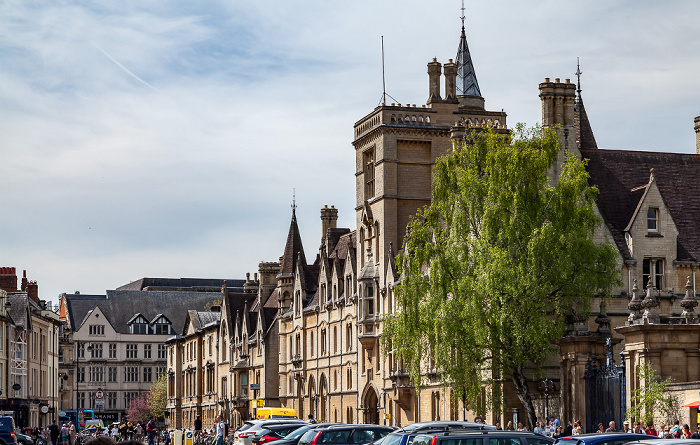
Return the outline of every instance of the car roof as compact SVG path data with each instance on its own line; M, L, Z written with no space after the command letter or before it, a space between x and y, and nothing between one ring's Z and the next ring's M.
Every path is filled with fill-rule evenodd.
M435 436L440 437L448 437L452 438L457 437L470 437L487 435L492 436L505 436L512 437L529 436L548 437L537 433L526 431L498 430L480 430L476 431L472 430L465 430L457 431L451 430L453 431L428 431L420 433L419 435L423 435L427 437L431 437Z
M667 444L671 442L671 439L654 438L656 439L642 439L634 441L627 442L633 444L641 444L654 445ZM700 444L700 439L672 439L672 444L685 444L689 445L694 444Z
M557 443L564 441L574 441L591 442L608 438L613 438L628 437L632 439L649 438L650 436L643 434L639 434L620 432L610 432L606 433L588 433L575 436L564 437L557 439Z

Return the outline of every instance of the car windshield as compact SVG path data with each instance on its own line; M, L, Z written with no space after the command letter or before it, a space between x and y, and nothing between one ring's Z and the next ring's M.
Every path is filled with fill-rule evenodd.
M383 445L399 445L402 439L403 435L395 433L392 433L374 442L375 444L376 445L380 444Z
M290 432L288 435L284 436L285 441L286 440L290 440L297 439L303 435L305 433L315 426L316 425L305 425L307 426L302 426Z

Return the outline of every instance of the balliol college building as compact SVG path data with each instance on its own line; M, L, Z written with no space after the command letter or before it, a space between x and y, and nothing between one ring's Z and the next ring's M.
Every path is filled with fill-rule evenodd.
M398 426L425 420L471 419L479 412L489 423L504 422L522 407L506 379L503 383L504 414L491 413L484 399L463 406L437 378L438 370L426 359L420 390L409 380L407 371L381 340L383 317L397 310L394 293L399 277L394 257L402 245L408 220L431 201L431 172L437 158L452 149L452 143L473 129L491 128L500 133L509 132L504 111L487 111L462 29L456 58L443 63L435 59L428 63L428 92L426 105L382 103L354 125L356 203L354 228L337 228L338 209L331 206L320 209L322 236L317 251L304 249L293 208L288 236L279 261L260 263L256 274L243 280L213 280L208 286L169 290L200 295L184 312L181 305L158 308L145 305L120 307L119 320L88 306L85 298L67 296L66 305L76 305L71 316L74 331L85 343L84 324L99 324L97 315L113 323L119 376L125 368L162 366L168 383L168 421L171 427L191 427L198 414L210 428L217 412L234 425L254 416L258 406L293 408L301 418L310 414L321 421L377 423ZM661 376L675 379L671 390L685 406L680 418L694 427L700 378L700 342L695 274L700 267L700 164L700 155L609 150L599 149L583 105L580 84L548 78L539 87L544 127L559 126L562 146L588 162L590 182L601 190L596 209L603 220L596 239L615 243L623 283L606 305L594 303L595 312L589 320L572 318L542 376L529 375L537 416L543 418L547 400L549 412L564 422L582 421L587 428L599 421L619 420L625 405L629 406L631 392L645 383L636 378L638 366L649 365ZM156 324L160 313L173 329L165 342L168 360L142 356L143 347L156 338L129 337L133 323ZM601 369L614 378L618 394L604 393L595 385ZM133 293L141 298L147 289L152 298L168 298L168 285L159 289L155 286ZM128 395L116 394L115 409L122 409ZM595 398L610 411L603 413L587 402ZM539 384L543 376L553 383L544 393ZM130 360L128 344L137 344L137 356ZM700 117L694 120L700 154ZM134 381L130 392L142 391Z

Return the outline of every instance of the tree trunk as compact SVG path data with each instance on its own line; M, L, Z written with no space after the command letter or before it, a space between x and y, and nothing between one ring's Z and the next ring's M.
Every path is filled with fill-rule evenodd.
M512 373L512 380L515 386L516 393L525 410L525 415L527 422L527 427L530 431L534 430L536 419L534 407L531 396L526 377L523 372L523 364L517 364ZM513 426L517 428L517 424Z

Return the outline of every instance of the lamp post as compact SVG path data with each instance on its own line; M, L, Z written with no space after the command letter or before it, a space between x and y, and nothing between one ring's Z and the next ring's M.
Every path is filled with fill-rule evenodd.
M549 393L550 389L555 392L555 386L553 381L548 379L543 379L540 384L540 389L544 391L545 399L545 418L547 423L549 419L549 414L548 410L549 404Z

